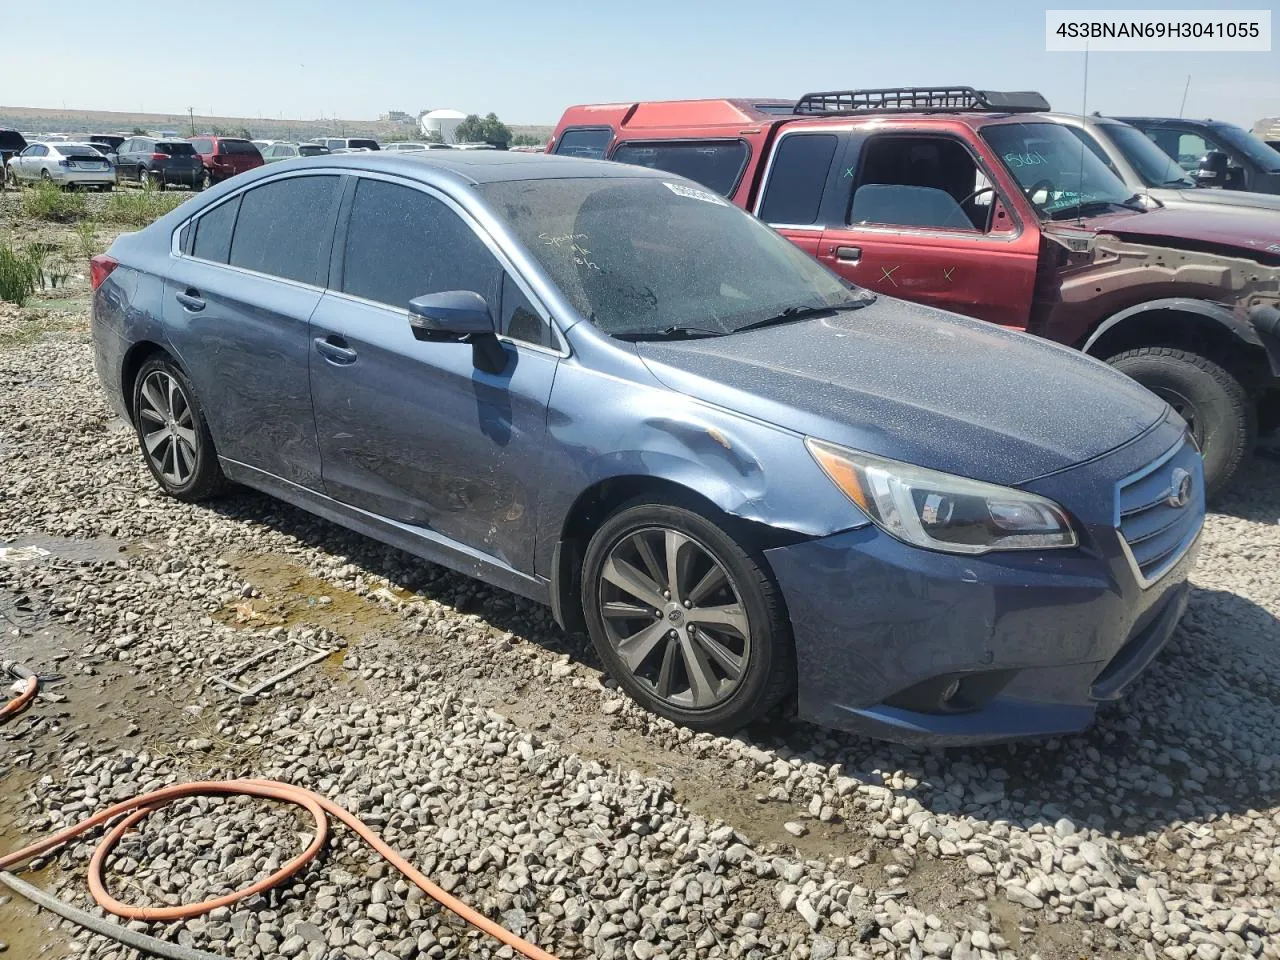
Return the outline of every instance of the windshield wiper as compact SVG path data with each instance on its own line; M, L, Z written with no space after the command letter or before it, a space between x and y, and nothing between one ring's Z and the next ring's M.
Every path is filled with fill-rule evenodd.
M691 339L723 336L727 331L718 331L700 327L690 326L673 325L661 330L642 330L624 331L611 334L615 338L632 342L643 340L672 339Z
M775 315L734 328L735 333L779 324L807 319L840 311L858 309L871 303L876 299L874 294L838 305L822 306L807 305L801 306L790 306Z

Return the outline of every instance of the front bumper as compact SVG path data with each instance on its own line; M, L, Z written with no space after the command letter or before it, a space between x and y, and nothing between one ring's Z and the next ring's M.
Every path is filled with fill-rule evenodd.
M1169 640L1189 600L1187 576L1198 552L1198 538L1156 582L1143 588L1124 552L1113 521L1115 481L1158 459L1181 434L1170 420L1122 450L1027 487L1063 502L1083 526L1081 547L1071 550L960 556L909 547L872 526L766 551L789 611L797 648L799 714L817 724L901 742L942 746L1077 732L1089 725L1100 703L1117 698ZM959 693L950 701L941 692L959 683Z

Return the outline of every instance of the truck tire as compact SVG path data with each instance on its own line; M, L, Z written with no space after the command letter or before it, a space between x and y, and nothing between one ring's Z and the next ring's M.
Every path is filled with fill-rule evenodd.
M1107 359L1109 364L1134 379L1169 403L1188 423L1204 458L1206 498L1212 500L1224 491L1233 476L1251 454L1256 437L1256 409L1245 388L1237 378L1216 363L1200 355L1171 347L1144 347L1123 352Z

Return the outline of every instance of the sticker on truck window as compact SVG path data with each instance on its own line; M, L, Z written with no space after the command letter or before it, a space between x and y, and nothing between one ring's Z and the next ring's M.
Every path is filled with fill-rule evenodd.
M713 192L692 187L682 184L663 181L664 186L677 195L682 197L699 200L725 206L730 205L721 196Z

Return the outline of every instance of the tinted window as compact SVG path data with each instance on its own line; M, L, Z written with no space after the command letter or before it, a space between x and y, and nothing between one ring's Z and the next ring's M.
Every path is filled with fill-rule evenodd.
M329 152L328 148L322 145L314 144L305 144L298 147L298 152L303 156L313 156L325 154Z
M607 127L606 128L588 129L566 130L558 141L555 152L563 155L583 157L591 159L603 159L607 148L613 137L613 131Z
M224 154L257 154L259 149L250 142L243 140L237 140L223 139L219 141L219 153Z
M354 148L366 148L370 150L380 150L379 145L375 140L369 139L348 139L347 146Z
M508 275L504 275L502 290L502 316L499 331L513 339L550 347L550 329L535 309L518 284Z
M196 223L196 235L192 253L196 257L221 263L227 263L231 244L232 234L241 200L237 197L221 204L202 216Z
M213 145L211 139L203 138L192 141L193 147L197 153L204 154L208 154L212 152Z
M783 137L776 150L760 210L760 218L769 223L803 225L813 224L817 219L820 202L839 138L831 134L793 135Z
M627 143L619 145L612 155L613 160L662 170L694 180L724 195L730 194L736 185L748 157L748 147L743 141L703 141L660 143Z
M330 218L339 183L337 176L304 176L275 181L243 193L228 262L232 265L306 283L317 283L323 258L328 248Z
M467 289L482 294L491 305L496 302L501 268L496 259L462 219L438 199L408 187L376 180L360 179L353 201L346 243L343 290L347 293L404 309L410 300L424 294Z
M155 152L163 153L169 156L194 156L196 152L192 144L185 142L160 142L155 145Z
M1224 123L1218 123L1211 128L1226 144L1229 148L1248 158L1265 170L1272 172L1280 171L1280 158L1272 148L1251 133L1236 126Z

